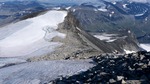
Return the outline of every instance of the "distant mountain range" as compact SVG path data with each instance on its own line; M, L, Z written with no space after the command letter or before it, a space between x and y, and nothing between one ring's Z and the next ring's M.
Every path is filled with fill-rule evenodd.
M74 14L80 21L85 30L89 32L110 32L108 33L116 32L125 31L129 30L134 33L137 38L138 39L140 43L149 43L149 33L150 33L148 28L150 25L149 18L150 18L149 14L150 16L149 10L150 12L150 7L148 3L144 3L126 2L109 2L103 1L103 5L97 5L90 3L84 3L74 9L76 9L76 13L75 11Z
M0 8L1 6L0 13L0 24L1 26L22 20L32 17L33 17L44 11L51 10L66 10L72 13L76 18L79 22L81 28L87 32L93 35L101 34L103 33L116 34L120 37L128 36L127 33L130 32L135 36L139 43L150 43L150 35L149 37L150 32L148 27L150 26L150 12L149 14L150 9L150 5L149 3L137 2L129 0L128 1L124 0L97 0L93 0L95 1L91 2L88 0L84 0L80 2L78 0L74 0L70 1L71 0L65 1L67 0L60 1L56 1L48 0L44 2L32 0L33 1L18 0L14 0L16 1L10 1L0 2ZM111 38L115 38L117 37L113 37Z

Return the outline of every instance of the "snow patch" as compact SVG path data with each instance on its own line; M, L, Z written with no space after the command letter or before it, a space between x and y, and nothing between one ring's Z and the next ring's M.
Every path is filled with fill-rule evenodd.
M127 5L129 4L123 4L123 8L127 8Z
M114 14L116 12L112 11L111 14Z
M140 47L145 50L149 52L150 50L150 44L140 44Z
M96 9L103 12L107 12L108 10L104 8L98 8L100 9Z
M127 54L136 53L136 51L132 51L124 49L124 52Z
M112 14L109 14L109 17L112 17Z
M128 37L126 36L119 36L116 34L109 34L105 33L101 33L99 34L93 34L93 36L101 40L108 42L113 42L117 40L118 39L124 39Z
M149 9L146 10L142 13L141 14L137 14L135 15L136 17L143 16L148 10Z
M68 10L72 7L70 6L65 8L67 9L65 10Z
M104 33L99 35L94 35L94 37L99 38L97 39L103 40L107 42L112 42L118 39L114 38L111 38L118 35L114 34L108 34Z
M131 33L130 29L129 31L128 29L128 33Z
M77 10L75 9L71 10L74 12Z
M111 2L115 5L117 2L113 1L115 2Z
M137 17L142 16L146 13L140 13L142 14L138 14L134 15Z

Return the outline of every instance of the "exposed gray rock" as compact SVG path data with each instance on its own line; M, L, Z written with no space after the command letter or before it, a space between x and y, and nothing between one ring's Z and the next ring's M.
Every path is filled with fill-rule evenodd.
M117 76L117 81L120 81L125 78L122 76Z
M83 83L89 83L89 84L93 83L97 84L101 83L105 84L107 83L124 84L139 84L143 83L144 84L149 84L150 82L150 72L149 74L150 67L146 67L142 68L141 64L142 66L146 61L146 63L148 62L147 59L150 59L150 58L145 59L141 60L140 61L140 57L136 56L132 56L132 54L128 54L128 56L124 57L124 54L122 57L121 55L117 58L111 57L108 54L104 56L97 56L93 57L93 59L97 64L96 66L92 68L85 72L81 73L80 74L65 78L62 79L64 80L59 80L59 79L52 81L56 83L62 81L66 83L72 83L75 81L73 80L79 81ZM147 56L145 55L144 55L145 57Z
M117 82L113 79L110 79L109 82L110 83L114 83Z
M127 81L123 80L122 79L121 84L126 84L126 82Z

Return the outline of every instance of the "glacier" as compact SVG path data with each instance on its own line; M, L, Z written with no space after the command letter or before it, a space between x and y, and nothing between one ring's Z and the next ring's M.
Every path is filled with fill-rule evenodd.
M58 11L52 10L54 11L49 11L42 15L36 16L38 17L31 18L15 23L5 26L1 28L0 29L0 38L1 36L0 43L0 57L10 57L25 56L31 54L29 55L36 53L39 55L39 54L48 52L52 52L54 49L55 48L61 45L61 43L57 42L51 42L51 39L57 36L63 38L65 38L65 34L58 32L57 30L59 23L61 23L63 22L65 17L67 14L67 12L65 11ZM39 53L35 52L37 51L41 53Z

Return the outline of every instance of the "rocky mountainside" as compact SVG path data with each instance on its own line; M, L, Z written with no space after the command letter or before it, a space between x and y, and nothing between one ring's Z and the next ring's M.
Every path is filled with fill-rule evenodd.
M149 8L150 8L148 3L140 3L123 1L117 2L107 2L105 1L101 2L103 5L96 4L96 6L90 3L85 3L73 8L77 10L74 11L74 14L80 22L82 26L83 26L86 31L90 32L94 32L103 33L103 32L108 33L118 33L121 31L125 31L130 30L136 37L140 43L149 43L149 36L148 38L149 33L150 33L148 28L150 23L149 18Z
M88 44L89 43L91 43L93 47L94 48L100 51L100 52L107 53L120 52L120 53L124 52L124 49L133 51L137 51L139 49L138 44L138 43L135 38L134 35L126 31L124 34L124 36L126 36L125 38L121 38L116 40L113 42L108 42L102 41L99 39L95 37L90 33L92 32L87 32L81 24L79 20L75 17L77 16L74 16L72 12L67 14L69 15L66 17L64 28L66 28L78 34L79 37ZM119 44L119 45L116 44L120 43ZM123 34L122 35L123 37Z

